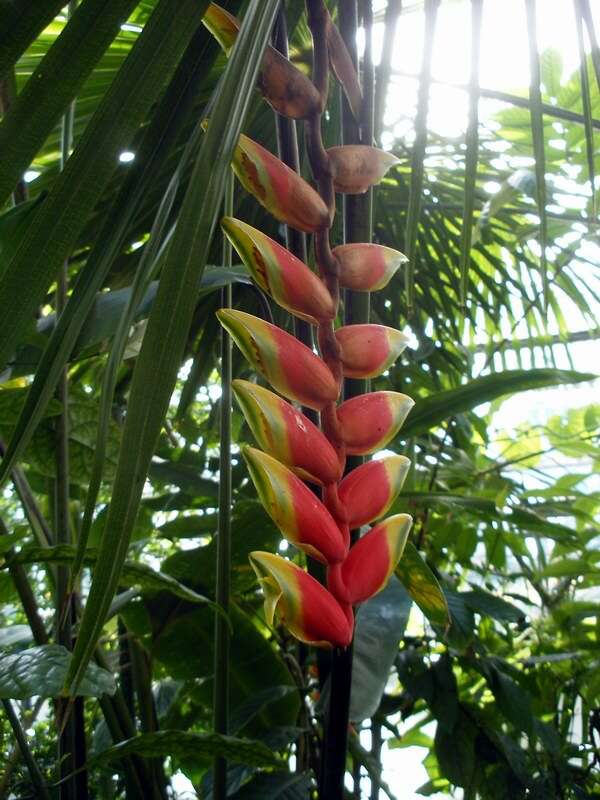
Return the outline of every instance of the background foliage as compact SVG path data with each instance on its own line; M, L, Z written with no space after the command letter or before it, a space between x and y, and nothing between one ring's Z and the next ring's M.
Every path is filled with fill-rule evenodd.
M214 163L228 163L217 144L225 127L204 140L196 124L209 112L216 125L229 107L231 126L241 125L250 136L276 151L274 114L257 93L241 97L220 51L199 22L204 3L184 3L173 21L166 2L96 3L84 0L68 24L60 3L0 5L3 122L0 126L6 206L0 218L0 269L6 338L0 399L0 433L14 457L1 500L0 697L13 700L37 763L49 785L58 778L52 698L66 679L70 656L61 645L48 643L53 624L57 565L72 564L98 445L97 428L103 408L110 410L102 481L84 560L80 602L85 603L115 484L128 452L153 452L148 475L135 473L141 500L128 509L131 540L108 621L102 631L102 662L87 671L81 690L84 694L91 797L137 797L165 796L172 777L182 771L202 797L211 797L210 763L215 753L228 757L231 797L309 797L328 664L263 625L261 603L246 555L253 549L277 550L279 535L257 502L235 446L233 460L232 736L231 740L211 733L219 411L218 334L215 316L222 286L231 281L235 306L262 315L265 306L241 266L222 268L220 236L210 239L222 196L210 183ZM420 794L479 798L588 798L600 792L598 488L600 405L579 406L515 430L499 430L493 416L508 395L589 381L593 376L563 369L575 318L588 325L584 337L597 337L599 262L590 166L599 169L600 57L597 47L586 60L590 104L582 93L581 73L564 74L557 53L541 52L549 308L544 309L536 170L522 163L534 153L529 99L519 94L480 127L467 304L461 305L461 239L465 191L465 143L424 130L422 100L414 131L412 109L387 110L395 126L408 119L402 139L391 124L383 137L402 162L375 192L375 240L403 250L414 235L414 314L408 316L403 275L372 297L372 320L412 331L416 343L373 388L404 391L418 401L393 449L413 458L414 468L393 511L410 511L417 521L396 581L361 609L358 623L351 716L355 723L348 766L355 779L354 796L408 796L380 775L381 749L421 747L428 779ZM175 267L160 246L177 220L178 252L188 252L191 325L178 324L184 350L169 352L176 382L158 440L135 424L132 397L133 370L143 341L145 370L137 375L136 415L145 404L162 419L158 397L172 393L164 371L153 371L153 341L143 335L152 308L156 329L179 321L172 308L155 299ZM56 422L67 413L70 455L68 533L56 531ZM6 766L0 796L38 796L3 715L0 742ZM132 293L144 298L134 306L113 393L103 395L104 369ZM293 59L307 63L311 48L300 2L285 3ZM280 230L251 198L235 191L235 215L278 238ZM74 301L57 327L54 272L65 259ZM132 728L121 745L109 721L114 675ZM73 153L61 173L62 119L74 97ZM68 361L69 405L64 410L47 377ZM255 9L246 52L257 59L268 26ZM330 144L339 140L339 116L333 104L325 133ZM236 445L251 438L236 408L232 423ZM22 602L29 584L41 631ZM234 354L233 377L248 377L247 364ZM202 204L202 229L195 220L190 196ZM32 76L46 65L43 91L37 91ZM131 426L125 454L121 446L126 415ZM421 173L420 211L415 215L415 188ZM277 323L290 326L284 312L272 307ZM63 43L75 25L77 49ZM69 214L57 213L69 197ZM436 2L424 6L431 20Z

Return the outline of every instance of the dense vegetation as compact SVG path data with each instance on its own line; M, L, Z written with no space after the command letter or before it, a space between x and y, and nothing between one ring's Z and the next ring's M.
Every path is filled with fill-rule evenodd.
M281 535L259 504L238 446L254 440L237 407L233 405L229 738L213 732L215 596L221 424L220 333L215 314L229 285L235 307L292 329L291 318L254 287L241 263L228 267L218 226L232 151L241 130L276 154L276 115L248 82L259 65L278 5L275 1L222 4L248 22L228 62L200 21L206 2L157 0L88 0L37 4L0 3L0 204L0 367L0 432L4 452L0 506L0 691L4 712L0 716L0 797L173 797L171 779L181 771L202 797L212 797L212 758L226 758L231 798L314 797L329 692L327 652L301 646L281 627L267 627L248 552L280 549ZM373 240L409 254L411 265L371 298L371 321L411 332L415 343L371 388L406 392L417 403L389 450L410 456L413 466L392 511L409 511L415 520L409 545L388 588L360 607L354 648L347 784L352 797L411 797L413 789L387 785L380 763L391 764L395 748L420 747L429 778L419 793L472 798L589 798L600 793L598 490L600 405L577 406L499 431L493 416L510 395L553 387L586 384L594 375L557 367L573 340L598 337L598 226L594 190L600 110L600 57L587 0L576 0L573 14L593 46L574 75L564 75L558 53L535 51L530 94L499 96L495 113L456 141L427 130L428 54L425 50L418 107L403 110L408 136L382 138L401 161L373 192ZM309 71L312 47L302 2L284 3L292 60ZM237 185L233 195L233 214L283 242L283 228ZM327 145L339 144L345 116L334 82L323 130ZM386 51L375 75L375 131L381 136L383 99L394 78ZM125 559L122 572L96 571L96 604L79 628L97 558L109 566ZM402 38L401 3L390 1L374 18ZM432 47L445 46L433 33L438 1L425 1L426 30ZM245 360L234 350L232 377L255 379ZM79 686L75 702L63 695L64 684ZM311 176L300 135L302 173ZM71 659L73 636L81 634L80 648ZM331 239L344 240L339 221Z

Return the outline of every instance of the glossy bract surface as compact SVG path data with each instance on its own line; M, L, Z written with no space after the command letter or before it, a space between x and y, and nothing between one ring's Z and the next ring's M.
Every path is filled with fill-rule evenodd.
M296 409L288 402L269 390L250 382L237 379L233 381L232 388L246 420L260 447L290 468L302 478L321 485L335 483L341 479L342 469L337 455L326 437L306 416Z
M221 223L223 229L236 250L251 273L255 282L280 305L291 313L315 325L322 321L334 319L335 309L331 296L322 281L301 261L294 256L285 248L255 228L239 220L226 216Z
M291 335L274 325L247 313L230 309L222 309L216 313L221 323L228 331L250 364L267 379L274 388L286 397L316 410L320 410L327 404L336 401L338 394L338 386L329 368L307 347Z
M264 594L265 617L269 625L273 625L275 613L295 637L302 641L316 646L329 647L333 645L344 648L351 642L353 630L340 605L330 592L306 572L291 562L277 555L261 551L252 551L250 555L250 563L255 571Z
M292 471L272 457L252 447L244 447L243 452L252 479L264 508L287 539L296 546L322 563L336 563L344 559L347 549L340 530L328 510L316 496Z

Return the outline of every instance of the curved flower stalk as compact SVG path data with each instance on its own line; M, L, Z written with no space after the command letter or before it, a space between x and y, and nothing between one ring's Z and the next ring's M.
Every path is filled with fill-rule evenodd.
M299 230L313 233L317 274L271 238L242 221L227 216L221 224L258 285L284 309L315 326L320 355L277 326L238 310L222 309L217 315L253 368L285 399L249 381L235 381L232 389L261 450L245 446L242 452L262 503L286 539L305 554L327 565L327 588L320 584L294 563L271 553L253 552L249 558L264 591L266 622L272 623L276 614L296 638L314 645L345 648L352 640L355 606L382 590L401 556L412 522L406 513L385 518L401 488L409 466L409 459L395 455L361 465L343 478L347 455L366 455L384 447L396 436L414 401L398 392L373 392L338 403L343 377L375 377L389 368L408 344L405 335L386 326L366 324L335 328L340 285L361 291L373 291L385 286L406 259L398 250L371 244L343 245L332 250L329 239L336 192L361 193L380 180L398 160L391 154L363 144L325 149L321 136L321 114L326 105L330 62L356 112L362 101L352 62L322 0L310 0L306 6L315 49L312 81L294 108L285 112L275 101L277 93L265 88L275 83L280 66L264 62L260 85L270 103L281 112L306 119L308 152L317 188L311 186L276 157L244 135L240 138L232 166L241 183L275 218ZM211 4L207 24L226 50L235 39L238 22ZM286 400L294 401L322 413L320 430ZM351 547L350 530L382 519ZM304 479L323 486L321 500L303 483Z

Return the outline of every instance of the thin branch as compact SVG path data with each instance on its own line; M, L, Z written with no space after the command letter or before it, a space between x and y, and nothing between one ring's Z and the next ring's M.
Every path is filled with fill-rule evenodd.
M40 769L35 760L27 742L27 738L19 719L14 709L12 701L8 699L3 699L2 703L12 729L19 748L29 771L32 782L36 789L36 796L44 800L50 800L50 794Z

